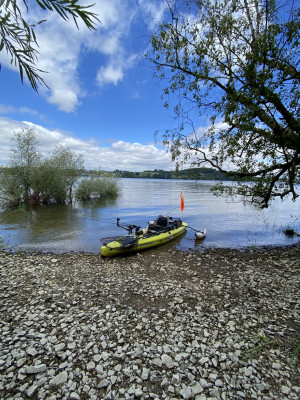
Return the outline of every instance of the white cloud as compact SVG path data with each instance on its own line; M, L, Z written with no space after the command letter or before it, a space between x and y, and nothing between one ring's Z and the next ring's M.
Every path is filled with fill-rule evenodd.
M8 105L0 104L0 115L8 115L14 113L19 113L32 115L37 117L41 120L45 120L47 118L42 114L40 113L36 110L30 108L26 106L21 107L17 107L10 105Z
M112 83L116 86L118 82L122 80L124 75L122 68L120 66L108 65L108 66L100 68L97 74L97 82L100 87L106 84Z
M147 24L150 30L153 30L157 25L157 23L162 21L165 11L169 8L168 5L167 1L157 2L158 1L140 0L138 1L140 8L140 9L144 14L144 16L147 20Z
M86 169L100 168L106 170L113 170L117 169L121 170L140 171L148 169L170 169L174 168L171 162L170 155L152 144L145 145L138 143L133 143L121 141L114 142L111 146L98 144L95 140L85 140L72 136L72 134L56 130L49 130L39 125L24 121L22 122L0 117L0 166L4 166L8 164L9 160L10 146L10 140L14 131L30 128L35 130L39 144L39 151L45 156L49 155L56 145L61 144L69 147L72 151L83 155Z
M72 18L67 22L60 18L57 13L45 11L33 4L26 10L22 2L19 3L27 20L35 24L42 19L48 20L36 27L39 57L35 67L48 73L41 74L51 91L41 87L40 92L49 102L65 112L75 112L81 101L87 94L82 85L79 74L79 68L82 52L96 52L99 56L98 74L92 77L100 87L111 84L116 85L123 80L125 72L134 65L136 58L136 50L139 46L137 37L132 49L128 50L128 40L133 24L140 23L150 24L156 23L166 6L165 2L134 0L98 0L90 10L97 14L101 23L97 24L97 31L91 31L78 19L79 31L73 22ZM2 65L13 69L18 73L18 69L10 63L10 58L2 51ZM82 0L80 4L87 5L91 4L89 0Z
M41 74L51 91L40 87L40 93L51 103L55 105L61 110L73 113L80 104L80 99L86 95L85 91L80 85L80 79L78 72L80 57L82 50L89 51L95 51L107 57L106 61L102 56L98 79L101 84L116 84L122 80L128 59L132 56L126 53L124 49L130 28L130 24L134 14L134 10L130 1L125 2L120 0L98 0L90 10L98 14L101 23L97 24L97 31L90 31L82 22L78 20L79 31L70 17L69 23L58 17L57 13L43 12L40 8L31 6L27 12L22 6L25 17L33 23L45 18L47 21L37 26L36 32L39 56L36 64L37 68L48 73ZM10 64L10 58L3 52L1 61L3 66L17 70L15 66ZM81 4L90 4L90 2L83 0ZM96 80L96 76L91 77Z

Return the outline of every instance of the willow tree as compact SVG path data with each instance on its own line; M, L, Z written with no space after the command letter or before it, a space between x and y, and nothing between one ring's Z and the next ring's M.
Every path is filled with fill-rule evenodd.
M81 175L84 170L82 155L74 153L68 148L61 146L57 146L49 157L45 158L38 150L38 145L37 134L32 128L13 133L9 166L0 174L0 199L7 205L12 208L24 205L55 204L64 203L68 197L72 202L72 188Z
M98 16L89 9L94 5L80 5L78 0L37 0L33 1L23 0L0 0L0 53L5 50L11 59L11 64L13 64L18 68L22 82L25 74L34 90L38 91L38 84L48 86L41 75L44 71L38 69L36 66L38 59L38 43L36 35L36 29L39 24L47 22L45 18L34 22L30 21L26 12L31 8L38 7L43 11L46 17L46 12L54 12L60 17L67 21L71 18L78 29L78 21L82 21L87 28L94 31L98 20ZM26 6L24 11L22 6Z
M150 58L155 65L156 76L168 82L162 95L167 97L166 107L176 98L174 110L180 121L177 129L165 132L163 138L175 161L190 161L194 166L209 165L236 178L240 184L230 188L249 197L263 207L267 207L271 199L278 196L282 199L291 194L294 201L298 196L296 186L300 179L300 124L299 55L300 9L295 8L295 1L265 0L176 0L167 2L169 16L152 38L152 50ZM245 177L253 182L246 184Z
M55 149L50 160L52 165L56 170L60 171L60 177L64 183L69 194L69 201L72 202L72 195L73 187L80 177L84 170L84 160L82 154L77 154L73 152L67 147L60 145L55 147Z

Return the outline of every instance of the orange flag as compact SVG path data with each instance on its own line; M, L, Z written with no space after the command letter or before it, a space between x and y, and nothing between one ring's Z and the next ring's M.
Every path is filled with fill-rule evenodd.
M180 195L181 199L181 211L183 211L184 207L184 199L181 191Z

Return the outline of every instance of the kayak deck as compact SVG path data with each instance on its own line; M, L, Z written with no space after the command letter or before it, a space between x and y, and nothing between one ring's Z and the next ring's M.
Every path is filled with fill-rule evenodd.
M177 238L185 233L188 225L184 222L181 222L181 225L172 229L166 229L161 227L160 231L156 230L147 229L139 231L136 233L114 238L105 238L101 240L104 244L101 248L101 255L105 257L113 256L135 252L142 251L154 247L162 245Z

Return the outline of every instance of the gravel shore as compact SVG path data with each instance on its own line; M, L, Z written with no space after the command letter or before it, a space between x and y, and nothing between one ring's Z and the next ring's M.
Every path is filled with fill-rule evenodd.
M300 398L299 360L300 344L300 245L292 247L238 251L234 250L211 249L203 252L151 251L127 257L104 259L97 255L84 253L80 254L0 253L0 275L1 281L0 304L1 315L0 328L0 397L4 399L108 399L187 399L206 400L227 399L296 400Z

